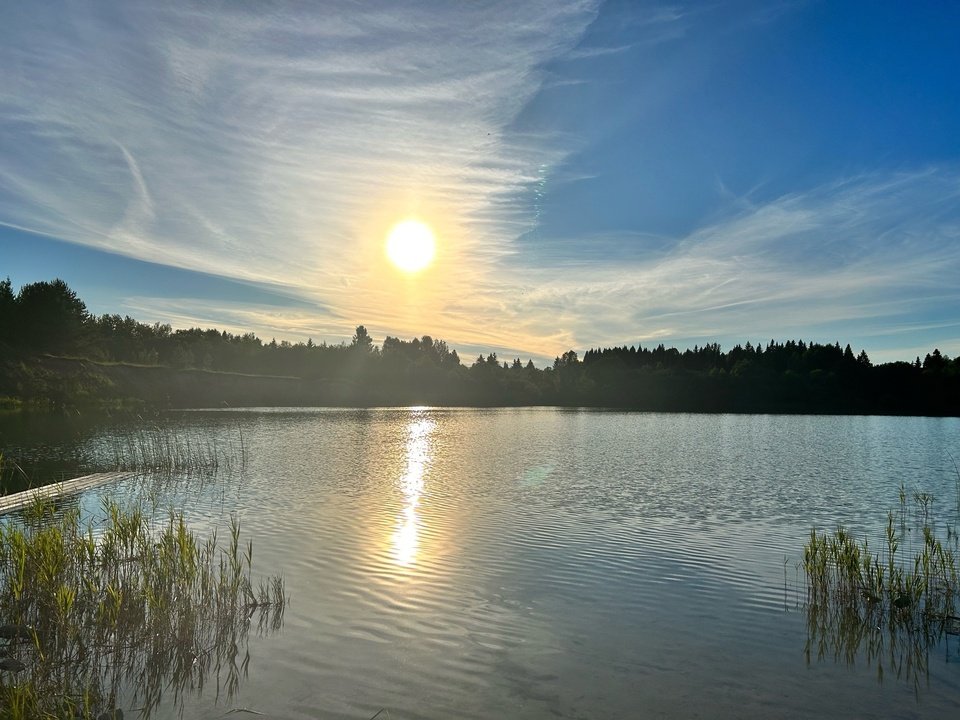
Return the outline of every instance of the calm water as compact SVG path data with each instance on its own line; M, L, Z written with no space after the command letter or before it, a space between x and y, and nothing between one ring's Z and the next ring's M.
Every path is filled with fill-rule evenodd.
M888 646L869 659L865 647L848 661L831 651L807 653L808 632L797 562L811 526L829 530L841 522L861 533L874 533L897 502L898 484L935 494L938 518L956 521L958 484L953 458L960 458L960 420L918 418L670 415L539 409L508 410L428 409L201 411L168 416L177 432L234 448L242 434L248 462L214 483L173 487L166 501L183 505L197 529L224 525L231 511L241 516L244 533L253 538L255 570L284 573L292 601L280 634L251 639L249 676L232 699L207 691L187 702L183 717L211 717L241 707L275 718L370 718L383 708L380 718L514 718L955 717L960 707L960 638L949 637L924 656L919 672ZM45 438L45 447L88 464L103 456L113 429L76 434L70 444Z

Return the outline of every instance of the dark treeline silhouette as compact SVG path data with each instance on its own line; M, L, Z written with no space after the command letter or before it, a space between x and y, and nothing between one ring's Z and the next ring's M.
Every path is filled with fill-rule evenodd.
M934 350L922 360L873 365L864 351L855 354L851 347L796 340L739 345L724 353L718 344L708 344L683 351L660 344L652 348L637 346L587 350L582 359L571 349L555 359L553 366L541 369L516 357L504 362L494 353L479 356L468 367L444 341L427 336L406 340L387 336L379 348L361 324L349 344L264 342L252 333L238 335L212 329L172 329L170 325L142 323L128 316L90 314L82 300L61 280L25 285L15 294L9 279L0 283L0 395L26 402L58 404L131 399L172 406L231 405L547 405L617 407L667 411L740 412L960 414L960 362Z

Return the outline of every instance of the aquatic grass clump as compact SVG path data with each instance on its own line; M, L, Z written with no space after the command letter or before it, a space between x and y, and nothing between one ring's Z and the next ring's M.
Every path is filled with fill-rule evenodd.
M0 496L6 493L8 488L23 484L29 484L29 478L24 471L16 461L0 451Z
M817 646L819 658L828 654L852 664L859 652L865 648L868 662L876 661L879 675L882 680L885 659L899 677L918 679L927 672L927 650L945 636L960 633L960 556L956 526L945 522L939 537L932 494L924 492L912 493L912 508L908 507L908 493L901 485L899 511L889 511L879 552L873 552L866 538L858 540L845 528L839 527L832 533L811 530L809 541L805 544L802 563L807 582L808 658L813 646Z
M914 522L908 526L905 492L901 489L901 511L888 513L882 552L872 552L866 539L858 541L842 526L831 534L813 529L804 549L803 563L810 603L823 606L832 605L858 612L862 617L899 618L910 617L918 622L924 618L948 618L957 616L957 602L960 597L960 565L958 559L956 532L952 526L946 525L947 540L938 537L932 515L933 497L928 493L915 493L913 497L916 507ZM910 557L904 555L906 535L910 536Z
M122 471L149 472L153 474L174 475L183 477L198 476L213 476L222 472L228 474L237 469L243 470L246 464L246 450L241 430L237 442L218 443L216 439L199 434L192 434L168 428L157 427L113 438L106 450L105 464L112 469Z
M202 689L210 675L232 696L248 666L249 655L237 663L254 614L262 631L279 628L288 599L280 576L254 585L251 579L252 543L241 544L239 520L231 519L229 541L221 548L215 534L203 541L187 528L182 514L172 512L158 524L138 507L126 508L106 499L101 526L82 522L76 508L57 513L52 503L39 501L17 519L0 523L0 639L0 680L0 718L95 718L124 704L147 716L159 706L166 690L179 703L186 689Z

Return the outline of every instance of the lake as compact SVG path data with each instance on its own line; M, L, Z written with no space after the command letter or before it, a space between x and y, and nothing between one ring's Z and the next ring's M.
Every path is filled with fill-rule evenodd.
M520 718L952 717L960 710L960 637L948 635L920 654L866 641L852 649L828 633L810 636L800 558L811 527L832 531L840 522L878 546L887 511L897 506L899 486L933 493L936 518L956 524L960 489L954 458L960 458L960 418L648 414L589 410L397 408L393 409L274 409L177 412L161 416L167 431L246 458L222 469L215 481L171 483L158 503L182 506L195 529L225 528L233 512L254 544L254 570L263 574L282 572L292 600L279 633L251 636L248 675L230 698L208 687L160 716L207 718L242 708L278 718ZM3 441L25 456L46 453L77 470L108 465L122 437L140 430L104 422L91 428L51 431L33 445L8 427ZM100 492L134 494L133 482L84 495L83 504L96 508Z

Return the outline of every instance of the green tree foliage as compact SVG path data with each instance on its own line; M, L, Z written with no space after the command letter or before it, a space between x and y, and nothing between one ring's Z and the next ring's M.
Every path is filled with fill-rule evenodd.
M13 292L10 277L0 282L0 343L11 342L13 337L14 327L14 320L16 308L16 297Z
M89 317L85 305L63 280L57 279L51 282L39 282L23 286L16 299L13 324L18 342L35 351L44 352L73 352L81 349L85 326Z
M0 343L6 343L6 354L60 354L121 363L280 377L286 382L302 382L298 402L318 404L571 405L622 407L669 411L960 414L960 359L952 359L938 349L915 361L873 365L864 350L855 356L852 346L799 340L740 343L725 352L714 342L682 351L660 344L653 348L640 345L589 349L581 357L572 348L556 358L551 367L538 370L531 360L501 361L495 352L480 356L467 368L445 341L425 335L408 340L387 336L378 349L364 325L358 325L349 344L263 342L251 333L237 335L213 329L175 329L165 324L147 324L119 315L89 316L84 304L62 280L25 285L16 296L8 280L0 283ZM18 393L23 397L42 397L52 393L44 388L67 386L46 375ZM17 394L18 381L10 377L9 364L0 366L0 394ZM251 394L258 404L270 403L270 394ZM70 396L70 391L57 391L57 398Z
M368 353L373 350L373 341L364 325L359 325L357 327L351 343L351 347L355 348L359 351Z

